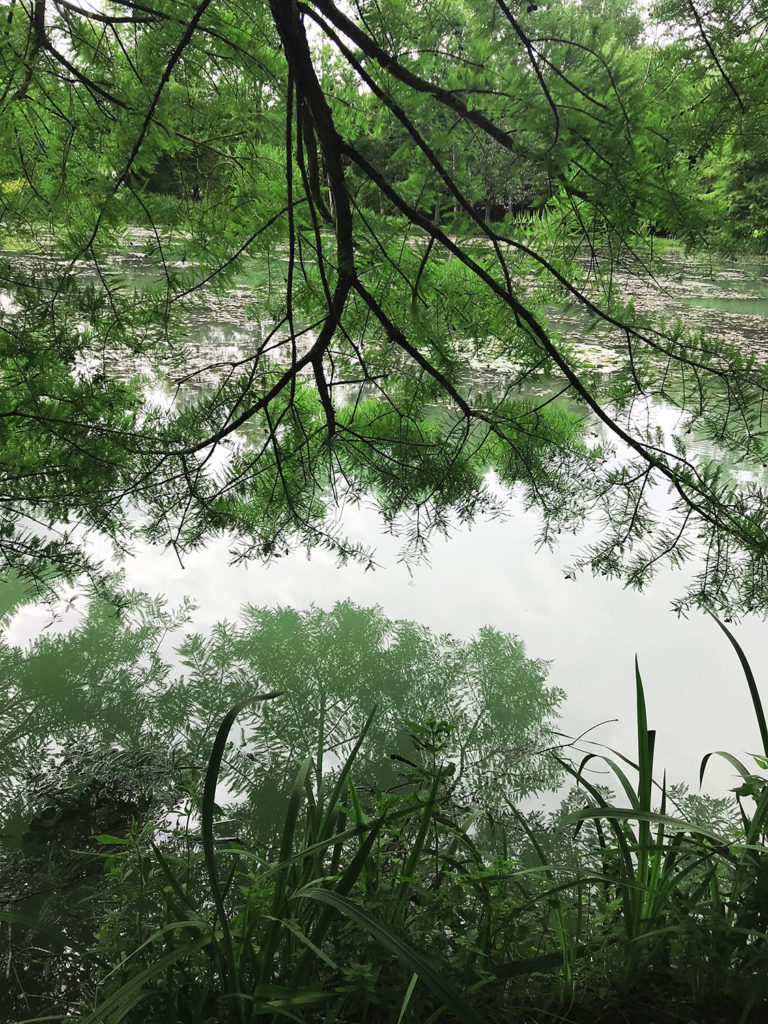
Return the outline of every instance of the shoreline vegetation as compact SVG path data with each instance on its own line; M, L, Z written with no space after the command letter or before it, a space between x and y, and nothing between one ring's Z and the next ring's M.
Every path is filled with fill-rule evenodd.
M248 608L240 625L222 623L209 637L189 633L169 660L157 644L184 627L188 614L135 594L118 622L111 605L94 601L85 622L72 632L37 640L26 653L6 647L1 656L17 679L14 712L4 711L6 781L0 908L13 980L0 1003L2 1020L181 1022L351 1021L574 1022L694 1021L709 1024L760 1021L768 1004L765 921L768 731L755 677L733 634L721 624L744 671L764 749L747 764L726 753L706 756L725 757L740 780L730 798L701 797L658 778L640 671L635 674L637 751L582 754L553 725L562 694L545 686L546 665L526 659L520 642L488 629L466 644L345 602L330 612ZM551 813L518 809L521 796L560 786L563 803Z

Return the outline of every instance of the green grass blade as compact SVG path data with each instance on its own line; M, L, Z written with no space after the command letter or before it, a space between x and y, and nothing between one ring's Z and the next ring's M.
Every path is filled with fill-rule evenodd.
M578 771L566 761L558 757L554 758L567 772L575 777L578 784L582 786L597 803L598 808L585 808L586 813L581 817L576 814L571 814L566 817L561 824L561 829L570 824L577 824L582 820L606 818L615 838L623 861L625 877L631 877L634 873L634 865L631 851L626 832L618 821L609 814L603 813L609 806L599 790L587 780L583 778L582 769L587 759L596 755L589 755L584 760Z
M743 650L733 635L714 613L709 613L727 637L736 652L744 672L758 724L764 755L768 758L768 727L760 694L750 665Z
M643 685L638 662L636 657L635 662L636 690L636 707L638 750L638 797L640 809L651 810L651 803L653 784L653 765L655 741L655 731L648 730L647 713Z
M378 708L374 706L367 719L349 755L346 759L339 773L326 807L319 831L319 838L322 839L326 837L341 795L345 788L350 771L364 740L372 725Z
M395 891L394 906L394 914L398 917L402 915L405 906L404 899L409 880L413 875L425 844L437 799L440 783L440 775L436 773L431 785L428 798L423 807L419 830L406 859L400 881Z
M686 832L708 839L721 848L725 843L722 836L709 829L656 812L639 810L635 808L621 808L608 805L598 807L591 807L569 813L562 821L563 827L581 821L601 818L618 821L629 821L633 820L665 825L681 832Z
M302 930L297 922L289 918L278 920L280 925L286 928L294 934L301 943L309 949L315 959L323 962L336 972L339 973L340 969L339 965L333 961L329 955L325 952Z
M15 925L28 931L33 931L50 939L57 948L70 948L83 955L87 952L86 948L69 938L60 930L37 919L15 911L0 910L0 920Z
M402 1024L404 1018L414 990L418 980L418 974L414 973L409 984L402 1002L398 1017L397 1024Z
M385 819L380 817L372 825L371 830L337 883L335 890L337 895L344 897L350 892L367 862ZM321 947L331 922L332 916L332 910L326 906L321 913L313 929L311 939L316 946ZM307 975L312 965L312 957L306 952L298 964L294 976L294 984L299 985L304 984Z
M196 916L198 916L195 907L181 887L172 869L165 856L156 844L152 841L151 846L163 874L172 890L177 896L183 905Z
M720 757L727 761L732 765L745 781L749 780L752 774L746 766L738 759L733 755L725 751L715 751L707 754L703 757L700 765L699 780L699 785L702 786L705 771L711 757L716 756ZM742 825L746 834L750 827L750 820L743 807L741 800L738 803L742 820Z
M375 918L344 897L333 891L312 887L306 887L298 892L296 896L328 905L363 927L378 943L391 952L410 970L418 975L420 979L455 1017L464 1024L487 1024L473 1008L425 958Z
M276 875L270 913L271 921L264 944L261 965L261 977L263 981L272 981L273 963L280 936L282 909L287 901L291 863L300 858L292 858L294 840L299 814L305 793L305 786L312 764L312 757L307 757L301 766L294 782L284 822L278 870Z
M648 729L647 712L643 685L637 655L635 661L638 774L637 807L649 813L652 809L653 771L653 760L655 740L655 733ZM651 884L654 871L658 866L658 856L652 839L651 824L647 819L639 818L638 823L638 848L636 852L636 877L643 884ZM639 894L634 894L632 898L636 900L635 915L639 927L645 927L650 909L649 901Z
M211 940L207 935L199 938L194 942L175 949L154 961L151 965L130 979L107 998L92 1014L80 1019L79 1024L96 1024L101 1021L117 1024L146 997L151 994L145 987L148 982L163 974L174 963L184 957L188 957L201 949Z
M562 955L559 951L512 962L501 966L491 968L493 975L502 981L513 977L534 973L545 972L562 966ZM579 951L576 956L584 956L586 951Z
M224 893L219 882L213 830L216 792L221 765L229 733L236 717L247 704L242 704L232 708L223 719L216 735L209 759L205 775L201 812L201 833L204 857L212 897L221 927L223 948L226 971L226 981L228 992L233 993L238 991L238 971L231 934L224 904ZM253 699L259 702L274 699L282 695L279 691L260 695ZM244 1019L244 1015L241 1011L240 1019ZM242 1010L242 1004L238 1001L238 1005Z
M219 882L213 829L216 791L221 764L229 733L236 717L242 709L242 704L231 709L224 718L217 732L209 760L205 776L201 815L201 832L204 857L211 893L219 922L221 927L227 988L231 993L237 990L237 970L229 925L226 916L223 893Z
M591 755L587 757L601 756L600 758L605 764L609 766L619 781L631 805L640 808L640 799L637 791L619 764L611 758L604 755Z

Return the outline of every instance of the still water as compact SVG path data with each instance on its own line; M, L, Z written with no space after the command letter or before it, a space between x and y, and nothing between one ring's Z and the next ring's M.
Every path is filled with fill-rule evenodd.
M657 729L657 768L667 770L669 779L697 786L700 758L711 750L727 750L741 757L760 748L747 689L735 655L715 623L699 612L678 619L669 604L684 591L684 573L662 572L642 595L625 589L617 582L582 574L574 581L565 577L567 565L589 540L589 525L579 537L565 537L556 552L536 548L537 518L509 494L505 519L455 526L449 537L432 540L427 563L407 566L401 559L401 542L385 534L373 509L349 507L343 511L342 524L349 537L375 549L378 568L368 572L358 565L337 566L332 554L296 551L269 565L230 565L225 538L187 556L182 567L173 552L139 545L124 564L126 586L153 594L165 594L172 605L189 596L198 604L192 626L204 632L223 619L235 620L243 604L331 608L336 601L350 599L362 606L379 605L390 619L413 619L437 631L468 639L486 623L523 640L528 657L551 660L549 682L568 694L561 710L560 729L574 736L610 719L589 737L632 755L635 749L634 716L634 658L637 654L645 686L650 728ZM723 332L758 352L768 341L768 266L759 263L715 268L678 261L658 302L668 304L704 327L719 323ZM80 604L64 593L55 625L51 626L51 607L27 606L17 612L7 629L8 640L23 645L46 629L67 630L83 616ZM734 629L768 698L768 625L748 615ZM193 331L201 347L237 346L243 326L224 317L196 324ZM705 789L719 794L737 784L726 763L710 762ZM667 430L675 426L676 411L657 407L654 418Z

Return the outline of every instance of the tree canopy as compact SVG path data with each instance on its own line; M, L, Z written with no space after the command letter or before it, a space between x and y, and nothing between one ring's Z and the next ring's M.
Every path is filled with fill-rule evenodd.
M544 541L597 515L605 528L579 564L641 586L661 563L701 559L686 601L765 610L768 602L766 494L759 482L745 484L687 449L690 434L758 469L766 462L764 367L738 349L636 308L621 287L627 273L654 279L661 235L692 247L762 245L766 215L755 170L765 161L766 72L763 5L664 0L643 15L623 0L511 5L505 0L360 0L353 4L248 0L109 0L98 7L65 0L7 1L0 6L0 205L8 250L2 269L0 428L0 552L4 566L43 580L52 567L73 575L88 568L83 533L95 529L125 547L137 530L182 552L228 530L237 557L273 557L289 543L328 544L343 557L371 557L340 534L328 507L370 495L390 524L406 511L412 550L455 516L470 518L496 506L487 473L521 489L541 514ZM187 335L193 311L233 302L248 286L250 340L211 362ZM617 356L616 370L599 374L587 350L558 333L555 314L566 307ZM649 429L640 411L657 400L684 411L677 437ZM494 366L494 386L478 387L472 370L478 359ZM136 252L142 253L141 276L127 273ZM587 432L585 414L600 428L599 443Z
M219 723L233 705L242 705L243 735L231 751L225 771L229 792L260 806L265 830L267 808L278 817L296 771L308 756L329 775L339 768L363 732L366 739L357 760L362 777L384 788L415 753L411 736L432 727L440 736L441 755L455 763L452 785L463 799L485 807L555 786L562 773L546 755L556 742L552 730L564 692L546 684L548 663L528 658L519 639L485 626L468 642L437 634L413 622L388 620L380 609L339 602L331 610L245 607L238 621L219 621L209 634L180 632L188 622L188 605L171 611L162 602L130 592L128 611L118 619L108 602L92 600L85 620L68 634L41 634L27 650L0 642L0 662L10 683L0 718L2 745L0 788L5 805L0 830L6 839L13 833L9 823L50 768L53 785L56 766L124 750L165 760L168 775L184 766L197 774L207 759ZM279 693L279 699L260 704L258 694ZM373 707L377 713L364 729Z

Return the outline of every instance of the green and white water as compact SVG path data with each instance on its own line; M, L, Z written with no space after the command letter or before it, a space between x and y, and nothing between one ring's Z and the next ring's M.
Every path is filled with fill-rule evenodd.
M465 639L486 624L521 637L529 657L552 660L549 682L567 692L560 727L575 736L600 722L614 719L589 736L631 755L634 748L634 658L637 654L645 685L650 727L657 729L657 766L667 768L669 778L696 784L701 756L712 750L726 750L741 756L760 747L746 685L734 653L714 623L700 612L680 619L670 611L670 602L684 591L682 576L665 570L643 594L624 590L619 582L582 575L573 582L564 569L589 539L589 527L581 537L565 537L556 552L536 548L537 519L510 496L505 519L455 526L449 537L433 539L426 564L405 565L399 540L385 534L372 509L347 507L341 518L350 537L376 549L377 570L367 572L356 563L341 567L325 551L295 551L270 564L230 565L225 538L185 557L183 567L172 551L139 546L123 566L126 586L153 594L165 594L172 605L189 595L197 604L193 625L204 632L223 619L235 620L243 604L325 608L348 598L362 606L379 605L390 619L410 619ZM665 281L666 292L637 296L727 336L760 355L768 355L768 265L759 263L710 268L703 262L677 263ZM201 352L217 357L243 343L259 325L242 323L240 305L217 309L190 325L190 340ZM11 642L24 645L44 630L68 630L83 617L82 599L67 591L54 609L41 605L28 605L15 614L5 633ZM737 635L768 694L768 625L749 615L737 626ZM707 789L718 793L735 785L727 764L710 765ZM656 407L653 418L667 431L674 427L678 414L673 408ZM478 367L478 375L491 382L495 369Z

